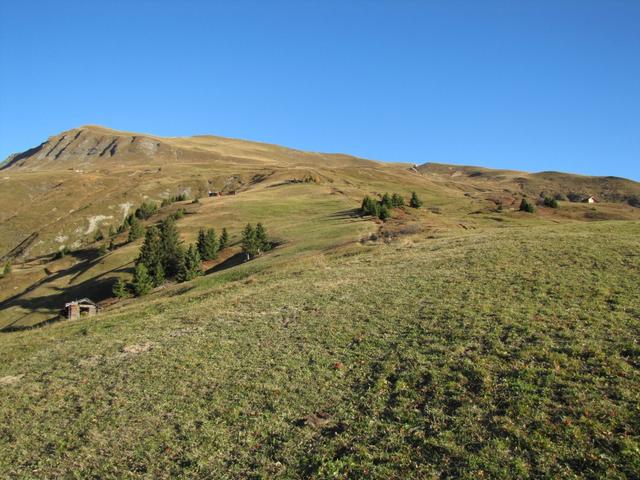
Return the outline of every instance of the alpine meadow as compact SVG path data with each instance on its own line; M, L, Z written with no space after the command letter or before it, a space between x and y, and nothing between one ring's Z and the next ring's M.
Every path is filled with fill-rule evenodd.
M417 2L409 0L131 1L27 0L0 4L0 479L192 480L280 479L347 480L638 480L640 476L640 13L640 1L465 0Z

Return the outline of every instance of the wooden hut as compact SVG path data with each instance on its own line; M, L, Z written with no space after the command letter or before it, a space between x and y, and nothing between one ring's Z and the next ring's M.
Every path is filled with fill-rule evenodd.
M97 304L91 300L87 298L81 299L66 303L63 312L64 316L69 320L73 319L77 319L84 315L89 316L95 316L97 312L98 308Z

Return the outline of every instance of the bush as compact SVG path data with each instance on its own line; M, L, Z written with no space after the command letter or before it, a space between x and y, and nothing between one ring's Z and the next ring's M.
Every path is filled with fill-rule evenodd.
M100 245L98 249L98 254L99 256L103 256L107 254L108 253L108 249L106 244L104 243Z
M522 211L529 213L534 213L535 209L534 205L528 201L526 200L528 199L523 198L520 205L519 210Z
M157 212L158 208L156 204L152 202L143 202L141 206L135 211L135 217L141 220L146 220L148 219Z
M94 241L97 242L102 241L104 238L104 236L101 230L99 229L95 232L94 237Z
M628 204L634 207L639 208L640 208L640 196L634 195L627 199Z
M11 264L9 260L7 260L4 265L1 276L4 277L4 276L8 276L12 272L12 268Z
M557 209L558 207L558 203L556 199L555 198L546 196L545 198L544 196L543 204L547 207Z
M54 259L59 259L63 258L70 253L71 253L71 251L67 246L63 246L62 248L58 250L54 256Z

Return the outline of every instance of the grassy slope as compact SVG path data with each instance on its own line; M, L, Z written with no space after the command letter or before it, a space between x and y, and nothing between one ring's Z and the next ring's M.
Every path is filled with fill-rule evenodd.
M640 223L634 222L540 225L525 228L466 230L427 240L424 235L391 243L355 245L304 257L272 269L279 251L238 267L155 293L142 304L131 302L97 320L84 320L0 336L0 426L0 468L7 476L141 478L206 477L428 478L441 476L471 478L637 478L640 473L640 347L636 341L640 336Z

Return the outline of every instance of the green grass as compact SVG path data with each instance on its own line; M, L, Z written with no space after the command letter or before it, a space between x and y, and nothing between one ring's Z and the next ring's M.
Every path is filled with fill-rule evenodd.
M640 253L640 223L616 222L451 232L441 238L350 246L280 262L274 253L242 266L161 291L142 302L131 302L100 318L61 323L28 332L4 333L0 340L0 448L0 470L9 478L633 478L640 476Z

